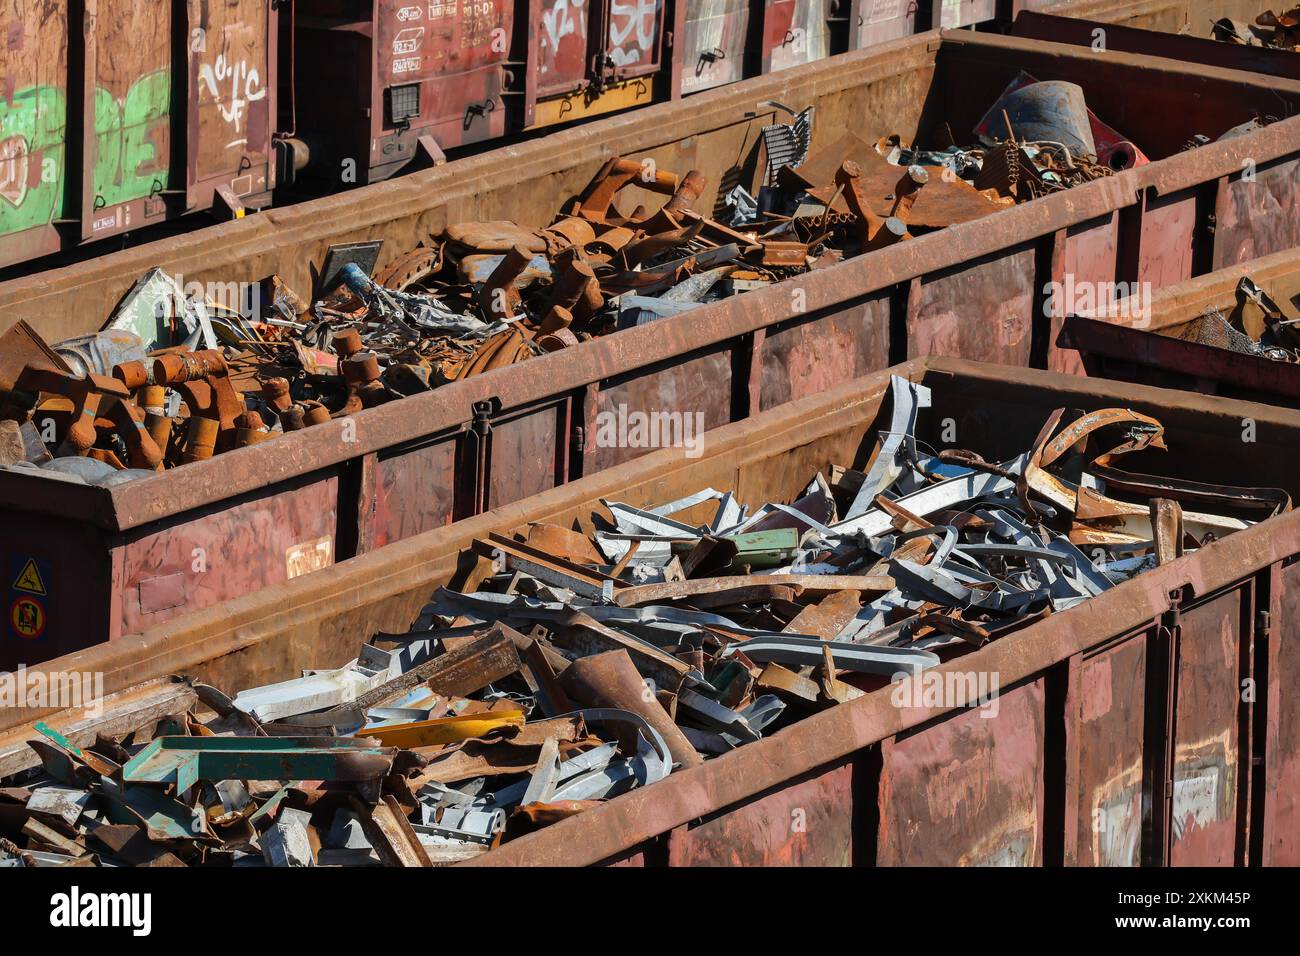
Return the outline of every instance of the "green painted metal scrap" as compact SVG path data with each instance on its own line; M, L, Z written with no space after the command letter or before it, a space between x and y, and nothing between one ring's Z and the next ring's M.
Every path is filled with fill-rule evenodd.
M369 742L346 738L318 737L160 737L152 741L123 767L123 780L128 783L176 784L176 793L184 793L200 779L311 780L363 781L378 778L387 772L396 753L395 748L376 747Z

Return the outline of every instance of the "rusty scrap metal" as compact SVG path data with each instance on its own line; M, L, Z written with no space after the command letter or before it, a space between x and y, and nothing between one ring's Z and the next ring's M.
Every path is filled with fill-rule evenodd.
M1300 48L1300 7L1293 7L1279 14L1270 9L1257 15L1252 25L1226 17L1213 21L1211 34L1214 39L1239 45L1258 46L1295 51Z
M1029 142L1011 126L1001 141L990 141L982 123L979 144L936 151L903 146L896 136L871 145L850 132L818 150L812 149L812 113L770 103L792 119L764 128L761 144L767 164L758 201L731 190L735 214L728 223L709 217L700 207L711 185L698 170L669 171L648 158L611 157L548 225L539 227L504 221L453 223L370 274L379 245L339 247L327 254L315 300L270 275L235 303L189 292L158 268L143 276L113 312L101 333L48 347L20 334L21 357L0 368L0 421L34 427L45 449L14 448L0 466L97 484L131 480L359 414L377 406L577 345L589 339L685 312L701 304L765 286L1106 174L1104 149L1126 141L1091 115L1075 87L1074 126L1088 128L1097 156L1054 142ZM1041 102L1041 84L1022 73L1003 96Z

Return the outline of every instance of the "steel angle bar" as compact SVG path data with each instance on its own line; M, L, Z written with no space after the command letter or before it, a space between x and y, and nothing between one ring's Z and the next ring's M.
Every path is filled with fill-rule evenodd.
M435 592L434 599L426 608L432 608L434 613L450 617L465 615L476 617L485 622L490 622L513 616L523 617L530 616L539 620L550 620L549 614L557 614L571 609L567 605L557 602L544 602L525 595L478 591L465 594L444 587Z
M423 824L411 824L412 828L418 836L434 838L434 843L440 840L458 843L468 843L490 846L505 826L505 812L500 809L475 809L460 807L449 807L444 809L440 821Z
M1144 571L1153 569L1156 565L1155 555L1151 554L1105 562L1103 567L1099 569L1113 584L1118 584ZM1186 553L1195 553L1190 550Z
M971 557L982 556L1031 560L1043 560L1073 568L1076 562L1072 555L1061 553L1048 548L1021 546L1017 544L964 544L957 547L956 553Z
M1043 542L1037 533L1006 511L989 510L989 515L996 518L995 531L1011 538L1017 546L1024 548L1027 559L1037 581L1048 588L1055 609L1062 610L1072 606L1089 597L1094 596L1094 592L1086 585L1079 583L1073 575L1058 573L1057 568L1061 564L1056 560L1029 556L1031 552L1043 550ZM1077 564L1076 555L1068 555L1073 559L1071 564Z
M706 730L683 724L679 728L690 744L700 753L715 756L730 752L739 746L739 742L733 737L718 732Z
M657 646L664 643L681 643L699 647L703 647L705 632L701 627L694 625L680 624L663 621L648 620L623 622L615 625L615 629L629 637Z
M474 806L478 798L455 788L434 781L430 781L422 786L416 794L416 798L420 801L423 807L462 806ZM527 785L528 781L521 781L518 785L522 794Z
M883 608L877 607L873 604L865 606L860 610L858 614L834 639L841 642L850 643L864 642L885 627L889 612Z
M573 800L600 799L609 796L614 789L630 782L634 784L642 782L638 779L637 770L629 760L619 760L583 773L563 783L556 791L553 797L554 801Z
M617 743L606 743L559 763L554 785L549 800L589 799L589 796L576 797L565 793L564 788L567 783L581 776L605 770L617 753ZM507 807L529 802L525 798L532 781L531 777L500 789L480 801L483 806Z
M561 763L559 756L558 743L556 737L548 737L543 743L536 767L530 777L521 802L525 805L550 802L560 779Z
M362 656L341 668L323 671L307 676L243 691L233 697L233 706L263 722L295 716L353 701L375 687L397 676L397 659L376 647L365 645Z
M644 763L646 774L645 784L652 783L667 776L673 764L666 741L653 726L638 714L615 708L584 708L560 716L564 718L577 716L588 722L619 722L633 724L649 746L649 752L640 756ZM570 796L563 799L575 799Z
M929 389L899 376L891 376L891 392L893 404L890 429L846 514L846 518L853 518L867 512L877 496L892 487L906 469L900 453L905 447L910 458L916 458L914 435L919 409L930 407L931 397Z
M750 728L760 733L771 723L785 711L786 703L774 694L767 694L758 697L746 707L739 712Z
M837 667L856 672L890 676L898 672L917 673L941 662L938 656L928 652L918 652L903 648L879 647L833 641L823 641L819 638L788 635L774 635L730 645L723 650L720 656L728 656L738 651L757 662L769 662L801 666L823 664L823 653L829 651Z
M923 517L942 510L953 509L974 499L1014 490L1015 482L1003 476L979 472L943 481L896 499L896 503L914 514ZM873 539L892 530L892 516L878 509L855 517L836 522L831 528L840 536L863 532ZM1028 453L1000 465L1003 469L1011 473L1020 473L1028 459Z
M928 600L947 606L968 606L972 600L972 591L941 568L930 565L920 565L905 559L891 559L889 565L891 573L903 593L914 592Z
M1111 498L1092 488L1085 482L1082 486L1086 494L1081 495L1081 486L1049 472L1040 467L1032 467L1026 473L1029 488L1055 505L1072 514L1076 513L1085 501L1091 501L1095 509L1099 506L1104 509L1107 516L1118 519L1126 528L1130 525L1144 527L1143 521L1148 515L1147 507ZM1202 536L1210 531L1218 535L1247 528L1251 523L1232 517L1208 513L1184 511L1184 527L1195 535Z
M1291 509L1290 495L1283 489L1260 487L1218 485L1179 479L1128 472L1095 462L1088 467L1095 473L1094 484L1100 488L1116 488L1149 496L1172 498L1181 502L1193 502L1251 509L1268 509L1269 516Z
M673 559L672 541L697 540L699 536L694 534L688 537L635 534L612 534L597 530L595 537L601 551L611 562L621 561L635 542L637 549L630 563L634 566L645 566L664 567Z
M711 488L706 488L696 493L653 508L646 509L646 513L657 516L662 518L680 511L707 501L723 498L723 493Z
M603 498L599 501L612 515L619 530L625 533L648 533L664 537L679 538L699 538L703 532L700 528L690 526L667 517L622 503L609 501Z
M916 611L924 605L925 601L908 598L900 589L896 588L863 607L855 620L861 619L867 623L868 634L883 626L884 619L894 612L902 610Z
M715 627L742 632L746 630L731 619L713 612L669 605L648 605L636 607L623 607L612 605L585 609L584 613L600 622L654 624L658 623L683 625L696 628Z
M984 566L964 552L962 548L956 548L948 562L944 566L944 570L961 583L967 585L992 585L996 588L1011 593L1018 593L1025 589L1012 582L1001 579L987 572Z
M721 497L716 515L710 527L715 535L721 535L739 526L745 519L747 508L736 501L732 492L727 492Z
M771 509L788 514L807 525L813 530L825 537L836 537L838 533L831 528L822 524L806 514L789 505L774 502L769 505Z
M552 557L544 551L494 533L486 539L475 540L475 548L487 556L504 556L507 566L512 570L520 571L550 586L563 588L594 601L610 601L615 590L627 586L625 582L578 564Z
M1099 594L1113 586L1111 581L1105 576L1087 556L1064 535L1055 535L1048 545L1049 549L1071 559L1071 567L1074 574L1094 595Z
M979 570L973 570L958 566L955 561L946 565L944 570L962 584L972 588L971 606L983 609L1008 613L1016 611L1039 600L1045 600L1049 595L1047 590L1034 583L1026 588L1013 580L1002 580ZM994 590L989 592L978 587L982 584L993 585Z
M729 735L743 742L751 742L759 740L761 736L750 727L744 717L734 710L691 690L683 688L678 694L677 705L679 711L701 723L707 729Z

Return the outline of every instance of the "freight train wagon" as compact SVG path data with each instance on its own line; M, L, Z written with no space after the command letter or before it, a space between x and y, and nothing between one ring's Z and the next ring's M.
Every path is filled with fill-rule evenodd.
M929 26L928 0L600 0L96 0L0 1L0 269L206 211L224 219L270 205L277 185L281 202L384 179L414 164L441 161L443 152L668 99L906 35ZM992 17L992 0L945 2L943 25L957 26Z

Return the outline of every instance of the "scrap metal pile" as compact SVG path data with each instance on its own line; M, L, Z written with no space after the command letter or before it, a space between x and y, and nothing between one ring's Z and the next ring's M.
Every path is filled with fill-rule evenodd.
M1189 322L1161 330L1164 335L1275 361L1290 363L1300 362L1300 318L1289 317L1272 297L1265 292L1249 277L1243 277L1238 284L1237 290L1240 307L1230 319L1217 309L1211 309Z
M1291 506L1283 491L1222 487L1120 471L1113 461L1126 452L1165 448L1161 423L1124 407L1049 416L1033 445L1011 460L991 463L967 449L931 454L915 435L931 399L926 387L895 377L891 418L865 471L832 466L793 501L747 509L729 493L708 489L652 509L606 500L590 535L549 523L476 541L407 634L374 636L348 665L228 696L209 686L193 685L201 708L163 720L153 733L79 747L45 724L32 742L42 766L0 789L0 865L423 866L460 861L769 735L803 716L889 686L1097 595L1143 571Z
M187 293L177 280L156 269L141 278L101 332L48 347L25 324L15 328L31 360L0 374L0 467L26 469L90 484L115 484L320 424L635 325L643 324L958 223L1147 161L1136 147L1090 113L1079 86L1018 75L975 129L980 147L919 150L888 137L872 147L850 134L810 156L812 110L763 129L765 177L757 199L738 186L721 199L730 212L727 223L695 211L708 183L698 170L676 175L645 161L612 158L547 228L532 228L505 221L459 223L370 276L379 243L362 243L360 262L345 249L322 268L325 297L309 306L274 275L262 284L255 308L241 309ZM639 204L624 214L615 203L630 185L667 198L658 209Z
M1294 51L1300 49L1300 5L1278 14L1270 9L1258 15L1253 25L1225 17L1213 22L1211 35L1214 39L1239 45L1260 46Z

